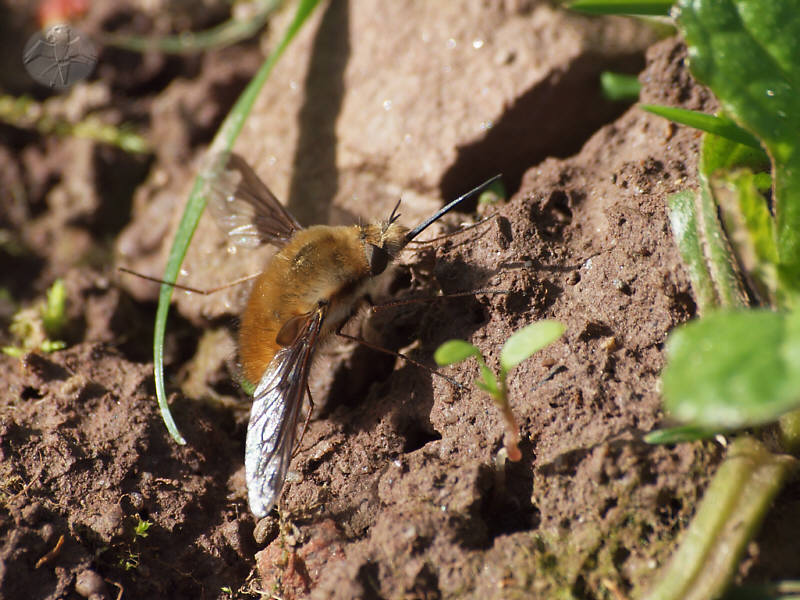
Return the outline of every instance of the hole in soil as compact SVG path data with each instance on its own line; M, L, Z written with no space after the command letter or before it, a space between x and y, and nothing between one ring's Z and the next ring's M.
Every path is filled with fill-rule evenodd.
M403 449L403 453L409 453L420 449L429 443L435 441L443 439L441 434L434 429L430 423L424 423L417 421L411 421L402 429L405 439Z
M539 510L532 502L533 482L532 472L529 464L506 462L505 485L495 485L489 497L489 501L484 503L481 509L481 515L487 526L489 542L498 536L521 531L527 531L538 528L542 517Z
M379 574L379 569L377 563L369 562L359 568L356 579L362 586L364 595L363 596L364 600L381 600Z
M41 392L36 388L29 386L25 386L21 393L21 400L28 400L41 399L43 396Z
M616 498L608 498L603 505L600 511L600 516L604 518L610 510L616 507L618 503Z

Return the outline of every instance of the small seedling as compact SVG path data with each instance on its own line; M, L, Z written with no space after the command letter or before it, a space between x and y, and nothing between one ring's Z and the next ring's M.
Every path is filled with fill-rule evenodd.
M152 522L139 518L134 530L135 537L139 537L146 538L149 534L148 530L152 526Z
M12 334L18 341L19 345L2 347L3 353L17 358L32 350L39 350L49 353L66 347L65 342L51 339L60 335L66 324L66 290L63 280L57 279L47 292L46 301L37 306L30 307L19 310L14 316L9 329Z
M507 377L509 372L522 362L560 337L565 329L564 325L555 320L543 320L527 326L513 334L506 342L501 351L499 373L495 374L487 365L479 349L467 341L455 339L445 342L435 351L434 358L440 366L454 364L473 357L478 361L481 375L475 382L478 387L489 394L501 411L505 421L506 434L505 447L509 459L516 462L522 458L518 445L519 441L519 430L507 397Z

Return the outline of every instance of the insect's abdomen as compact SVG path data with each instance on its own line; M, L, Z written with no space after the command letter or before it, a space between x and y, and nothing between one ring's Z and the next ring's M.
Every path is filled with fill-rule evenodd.
M369 270L359 227L314 226L297 232L287 245L272 258L254 285L240 323L239 348L244 377L253 384L257 384L269 363L280 348L276 338L284 324L294 317L312 312L320 301L329 303L328 316L319 337L326 337L351 314L355 302L361 294L363 285L369 278Z

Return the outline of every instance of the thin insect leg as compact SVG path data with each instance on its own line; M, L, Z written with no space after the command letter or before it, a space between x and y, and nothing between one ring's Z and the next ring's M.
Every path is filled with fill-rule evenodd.
M339 336L358 343L374 350L400 358L416 366L444 379L456 387L463 390L468 389L464 385L448 376L441 373L403 354L371 343L363 339L341 332L341 326L334 332Z
M123 267L118 267L118 270L154 282L169 285L177 289L203 295L209 295L227 288L235 286L260 276L261 272L243 277L214 288L203 290L180 284L169 282L153 277L145 275Z
M299 451L314 409L315 407L308 383L306 381L306 391L308 395L310 406L308 413L304 421L300 436L297 442L294 450L292 454L291 458L294 458Z
M484 218L479 221L468 226L462 227L455 231L432 238L428 240L412 240L408 242L409 245L413 244L418 245L425 245L446 239L478 227L491 220L499 216L499 213L496 213Z
M472 296L480 294L508 294L512 290L480 289L453 293L440 296L431 296L401 299L384 303L370 305L373 312L387 308L407 305L417 303L428 302L441 299L446 299L456 297Z

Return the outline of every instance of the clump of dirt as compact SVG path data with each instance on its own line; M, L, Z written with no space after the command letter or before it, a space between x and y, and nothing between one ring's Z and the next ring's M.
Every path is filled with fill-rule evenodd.
M189 444L178 447L168 436L155 405L150 348L154 293L151 284L129 278L119 286L112 259L157 276L194 174L192 162L262 58L253 42L198 57L164 59L109 51L80 112L100 108L120 120L140 120L154 140L154 154L143 160L81 140L46 140L5 127L0 176L4 188L25 191L0 207L0 263L13 301L0 304L6 323L16 305L36 303L55 276L63 277L69 294L65 351L0 357L5 392L0 403L0 590L8 598L116 597L241 598L267 593L284 598L422 598L607 597L614 589L635 597L647 587L690 517L719 455L712 443L649 447L641 438L660 422L658 377L668 330L696 314L692 292L673 243L664 198L694 183L699 135L634 108L587 100L602 67L637 68L653 33L631 22L587 20L539 3L396 5L383 17L354 0L322 9L276 69L240 145L294 211L332 222L385 216L403 190L403 223L411 224L486 175L509 168L510 199L478 211L493 220L408 254L383 285L386 299L475 290L505 290L389 307L351 325L370 340L432 366L434 348L449 338L469 339L493 366L510 333L535 320L554 317L566 325L564 337L512 372L509 396L522 433L522 461L502 461L503 419L478 389L458 390L438 376L356 345L335 344L318 360L311 387L318 409L296 455L277 511L256 524L245 501L243 446L249 403L236 385L231 326L246 289L212 300L182 297L169 322L166 356L172 411ZM687 75L684 46L668 39L651 47L642 76L642 100L713 112L715 101ZM234 257L210 222L202 223L186 267L192 283L211 286L259 267L269 250ZM145 27L132 3L91 15L84 27ZM469 386L478 368L467 362L442 371ZM742 572L769 572L755 550ZM163 32L191 18L189 12L174 21L145 20ZM280 33L289 13L278 15L270 40Z

